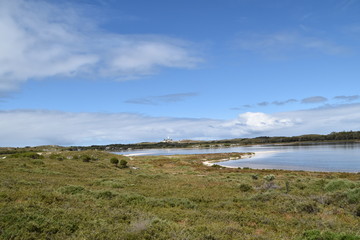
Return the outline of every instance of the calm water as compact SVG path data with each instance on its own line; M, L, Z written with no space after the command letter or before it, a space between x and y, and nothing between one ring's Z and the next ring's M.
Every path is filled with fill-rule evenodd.
M247 167L259 169L276 169L299 170L321 171L360 172L360 143L348 143L346 144L317 144L311 145L289 146L263 145L244 147L221 148L209 149L154 149L138 150L122 152L118 152L118 154L131 155L164 155L187 154L220 153L229 152L255 152L255 156L251 158L222 162L217 164L230 167Z

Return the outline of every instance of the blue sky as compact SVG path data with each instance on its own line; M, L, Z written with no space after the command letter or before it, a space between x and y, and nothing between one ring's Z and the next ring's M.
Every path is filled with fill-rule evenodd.
M78 145L158 141L168 136L177 139L212 139L283 135L288 136L313 133L326 134L333 131L360 130L360 95L359 91L360 59L360 2L354 0L302 1L279 0L275 1L255 0L197 0L193 1L161 0L92 0L70 1L0 0L0 124L0 146L16 146L49 144Z

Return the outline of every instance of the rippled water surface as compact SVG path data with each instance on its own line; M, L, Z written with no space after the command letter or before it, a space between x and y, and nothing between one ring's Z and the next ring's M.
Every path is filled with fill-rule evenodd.
M220 165L231 167L247 167L261 169L276 169L299 170L326 171L355 172L360 172L360 143L347 143L345 144L322 144L304 145L290 146L268 145L261 145L245 147L240 147L205 149L150 149L121 152L117 154L136 155L164 155L187 154L217 153L230 152L255 152L255 156L251 158L217 163Z

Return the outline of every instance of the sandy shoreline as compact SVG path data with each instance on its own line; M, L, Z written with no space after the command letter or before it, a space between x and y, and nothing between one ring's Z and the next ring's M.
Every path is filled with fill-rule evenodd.
M207 166L212 166L216 164L216 163L228 161L238 160L251 158L255 156L258 157L263 157L268 155L273 154L280 152L281 151L260 151L262 152L257 152L249 153L248 155L244 155L240 158L234 159L224 159L218 160L204 161L203 164ZM239 168L236 166L226 166L220 165L221 167L230 168Z

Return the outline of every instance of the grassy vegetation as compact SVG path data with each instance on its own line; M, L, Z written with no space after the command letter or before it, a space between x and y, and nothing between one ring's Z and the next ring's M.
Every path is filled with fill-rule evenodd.
M293 171L240 169L231 169L203 166L202 161L239 157L238 153L209 154L205 155L153 156L126 157L99 151L70 152L72 151L42 152L37 157L34 152L26 153L23 148L20 155L16 153L3 154L0 162L0 239L209 239L360 239L360 174L342 173L328 173ZM121 162L126 163L127 168L120 168L114 157Z

